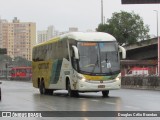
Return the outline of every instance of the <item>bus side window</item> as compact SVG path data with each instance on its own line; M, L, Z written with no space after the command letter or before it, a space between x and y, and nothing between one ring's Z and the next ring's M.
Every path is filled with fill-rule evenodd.
M58 55L59 57L57 58L62 59L63 59L63 53L65 48L63 48L62 41L59 41L58 44L58 49L59 53Z
M39 61L40 59L41 47L38 47L36 50L36 61Z
M56 59L56 43L53 43L52 46L52 50L51 57L52 59Z
M48 46L48 50L46 54L47 54L47 59L46 57L47 61L49 59L51 59L52 47L52 45L50 43Z
M38 59L38 54L39 56L38 49L37 47L32 50L34 50L33 53L33 61L37 61Z
M45 45L44 48L45 46L43 53L44 51L43 60L48 60L49 58L49 54L48 56L49 52L49 45Z
M68 52L67 41L62 41L62 42L63 54L62 52L64 59L65 57L68 61L69 60L69 56Z
M33 48L32 58L34 62L35 60L35 48Z

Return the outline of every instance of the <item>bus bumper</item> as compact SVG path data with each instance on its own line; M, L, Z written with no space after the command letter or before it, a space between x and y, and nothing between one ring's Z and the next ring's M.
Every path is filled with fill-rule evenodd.
M101 83L99 82L101 81L91 82L83 81L79 81L78 91L86 92L89 91L87 92L92 92L93 90L93 92L97 91L98 93L98 91L113 90L120 89L121 87L121 80L112 80L110 81L105 82Z

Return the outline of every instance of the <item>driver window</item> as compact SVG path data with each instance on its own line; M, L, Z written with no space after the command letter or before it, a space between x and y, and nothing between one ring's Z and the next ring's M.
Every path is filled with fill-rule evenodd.
M77 64L74 53L73 49L72 47L71 54L71 59L72 65L75 70L77 70Z

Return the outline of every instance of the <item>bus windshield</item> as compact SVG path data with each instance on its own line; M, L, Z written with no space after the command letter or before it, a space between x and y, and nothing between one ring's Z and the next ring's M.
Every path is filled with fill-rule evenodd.
M120 59L119 61L118 47L117 43L114 41L110 42L78 42L77 45L79 52L80 57L79 62L79 70L84 74L101 75L112 75L116 74L120 72L120 63L119 65Z

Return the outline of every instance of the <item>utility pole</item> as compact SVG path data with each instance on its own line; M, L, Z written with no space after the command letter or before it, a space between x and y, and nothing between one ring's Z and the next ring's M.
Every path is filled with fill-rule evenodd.
M6 81L8 78L8 68L7 70L8 66L8 63L5 64L6 70Z
M103 0L101 0L101 24L103 24L103 18L104 20L103 13Z
M160 45L159 36L158 32L159 34L158 25L159 27L158 20L158 11L157 10L153 10L156 12L156 16L157 28L157 39L158 47L157 45L158 49L157 48L158 52L158 77L160 77Z

